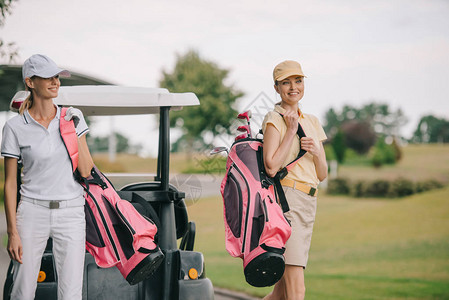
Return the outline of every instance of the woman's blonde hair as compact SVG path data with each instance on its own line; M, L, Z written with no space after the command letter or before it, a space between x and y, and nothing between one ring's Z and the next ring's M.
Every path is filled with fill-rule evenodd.
M29 109L32 107L33 103L33 92L31 88L30 89L26 83L25 82L25 87L27 91L30 91L30 94L24 101L21 105L19 109L19 114L23 114L25 110Z

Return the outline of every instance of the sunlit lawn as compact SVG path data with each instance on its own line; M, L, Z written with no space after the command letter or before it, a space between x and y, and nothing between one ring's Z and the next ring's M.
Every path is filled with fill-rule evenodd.
M321 195L310 255L309 265L306 271L307 299L449 299L449 188L398 200L388 200L348 199ZM221 197L213 197L201 200L189 208L189 217L197 222L197 237L196 248L205 254L207 275L218 286L242 291L259 296L265 295L271 288L253 288L244 281L241 260L231 257L225 250Z
M318 210L308 268L306 272L307 299L449 299L449 188L447 188L400 199L361 199L337 197L320 193ZM241 260L230 256L225 250L222 205L222 200L220 196L201 199L188 207L189 218L197 223L197 234L195 249L204 253L206 261L206 273L216 286L242 291L258 296L262 296L269 292L272 288L253 288L245 282ZM430 179L437 179L445 183L449 182L449 145L411 145L403 148L404 154L403 159L396 165L374 169L366 164L355 164L341 165L338 175L352 179L370 179L404 177L415 181ZM143 159L133 155L118 155L116 163L108 163L106 155L94 155L95 162L103 172L156 173L156 159ZM187 168L195 167L195 157L189 161L184 154L172 154L170 165L171 174L180 173Z
M339 176L344 177L358 179L365 179L369 180L382 178L383 179L394 179L398 177L404 177L413 181L417 181L431 179L435 179L444 182L449 182L449 145L445 144L435 145L424 144L422 145L409 145L402 148L403 152L403 158L395 165L384 166L378 169L373 169L370 165L361 166L356 164L342 165L339 169Z
M317 218L315 226L309 263L306 273L307 299L449 299L449 187L400 199L367 199L336 197L320 193ZM222 204L220 196L202 199L194 205L188 207L190 218L196 221L198 230L196 248L205 254L207 274L216 286L242 291L261 297L268 293L272 288L253 288L245 282L241 259L232 258L225 250ZM375 169L366 164L349 164L340 166L339 175L354 180L392 179L404 177L414 181L434 179L447 183L449 179L449 145L411 145L403 148L404 154L403 158L398 164Z
M429 179L439 179L445 182L449 182L449 145L424 144L422 145L409 145L402 148L403 152L403 158L395 165L384 166L376 170L367 163L365 158L363 164L358 164L356 158L339 167L339 176L351 178L364 179L378 179L376 178L393 179L399 177L405 177L415 181ZM101 170L111 172L155 173L157 164L155 158L147 158L143 159L135 155L123 154L117 155L116 163L109 163L107 154L94 154L94 160ZM170 156L170 169L171 173L181 173L188 169L201 166L200 160L208 159L210 156L203 154L192 155L190 158L186 154L180 153L172 153Z

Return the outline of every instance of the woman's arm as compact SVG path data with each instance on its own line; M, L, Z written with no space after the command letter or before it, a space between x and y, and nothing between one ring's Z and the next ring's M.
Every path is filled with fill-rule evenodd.
M78 149L79 155L78 166L78 170L81 176L84 177L88 177L94 165L90 152L88 148L85 135L84 135L79 138L78 139Z
M282 141L280 143L281 136L277 129L271 124L267 124L267 127L264 133L264 148L263 153L264 159L264 163L267 174L271 177L275 176L280 169L288 154L297 131L298 125L298 117L297 112L287 111L283 117L287 124L287 130L285 135Z
M307 151L313 155L313 159L315 166L317 176L320 181L323 181L327 177L328 173L328 168L323 144L314 140L313 138L309 137L302 137L301 140L301 148Z
M18 261L20 263L22 263L22 245L17 228L16 223L17 192L17 174L18 160L15 158L5 157L4 162L5 166L5 181L4 185L5 207L5 211L7 226L8 241L7 250L11 259Z

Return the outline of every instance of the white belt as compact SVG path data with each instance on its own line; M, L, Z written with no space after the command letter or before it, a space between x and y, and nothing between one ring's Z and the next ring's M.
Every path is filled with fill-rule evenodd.
M84 198L81 197L76 199L68 200L53 201L47 200L39 200L25 197L21 197L21 201L23 201L31 203L51 209L56 209L60 208L73 207L83 206L85 202Z

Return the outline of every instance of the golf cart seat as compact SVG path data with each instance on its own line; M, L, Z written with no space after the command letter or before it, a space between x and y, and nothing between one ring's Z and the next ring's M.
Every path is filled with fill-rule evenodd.
M189 223L186 205L184 201L185 193L177 191L176 187L170 184L169 187L169 193L157 191L161 185L157 182L143 182L141 183L134 183L122 187L118 193L122 199L134 202L132 197L141 197L146 201L151 204L157 215L159 216L160 207L162 202L160 200L165 200L164 198L168 196L174 203L176 231L176 239L183 238L188 230ZM140 213L144 213L144 208L137 203L133 204ZM163 228L159 228L159 230L163 230Z

